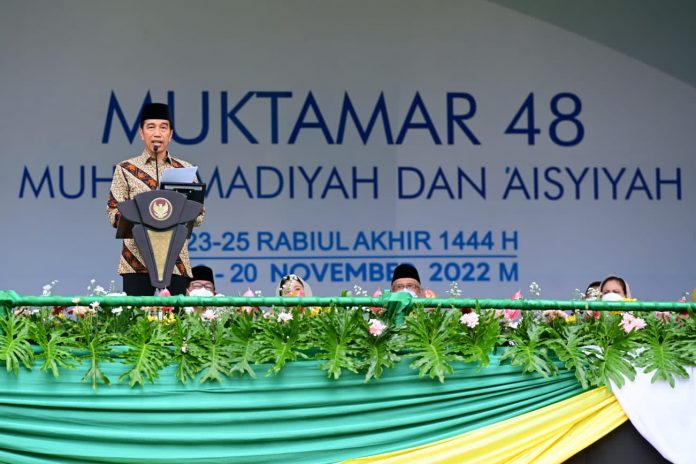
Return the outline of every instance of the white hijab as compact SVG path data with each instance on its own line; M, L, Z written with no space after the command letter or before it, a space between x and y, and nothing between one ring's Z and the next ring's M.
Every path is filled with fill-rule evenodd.
M304 296L308 297L313 296L312 289L306 281L300 277L294 274L290 274L283 277L280 281L276 290L277 296L282 296L282 285L286 283L291 280L295 280L299 281L302 285L304 289Z

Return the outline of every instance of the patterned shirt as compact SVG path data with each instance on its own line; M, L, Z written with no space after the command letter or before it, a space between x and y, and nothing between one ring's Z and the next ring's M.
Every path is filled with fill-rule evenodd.
M116 166L107 203L107 212L109 220L113 226L117 227L120 216L117 206L119 202L133 199L137 194L157 189L156 163L154 159L144 150L140 155L122 162ZM148 273L141 252L133 239L124 239L118 270L118 274L135 273ZM174 274L192 277L188 248L188 241L186 241L176 261L174 269ZM172 157L168 152L165 159L159 163L159 176L161 177L163 171L168 168L192 167L191 163ZM194 222L194 226L199 226L203 221L205 214L204 209Z

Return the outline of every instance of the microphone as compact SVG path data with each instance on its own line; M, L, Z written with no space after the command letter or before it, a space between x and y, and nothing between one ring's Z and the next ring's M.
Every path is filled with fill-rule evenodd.
M156 175L157 185L156 189L159 189L159 175L158 156L158 152L160 148L159 144L153 144L153 150L155 155L156 171Z

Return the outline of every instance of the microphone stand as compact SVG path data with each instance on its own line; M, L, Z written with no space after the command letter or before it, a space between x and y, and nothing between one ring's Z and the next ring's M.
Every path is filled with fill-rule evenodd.
M159 172L158 157L159 145L155 144L154 146L153 144L153 150L155 155L156 171L156 176L157 184L155 189L159 189Z

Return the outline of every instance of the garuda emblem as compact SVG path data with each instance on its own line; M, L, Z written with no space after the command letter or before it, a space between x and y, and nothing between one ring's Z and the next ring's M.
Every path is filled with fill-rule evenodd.
M173 209L171 202L165 198L160 197L151 201L149 208L150 213L152 217L156 220L161 221L165 221L172 215Z

